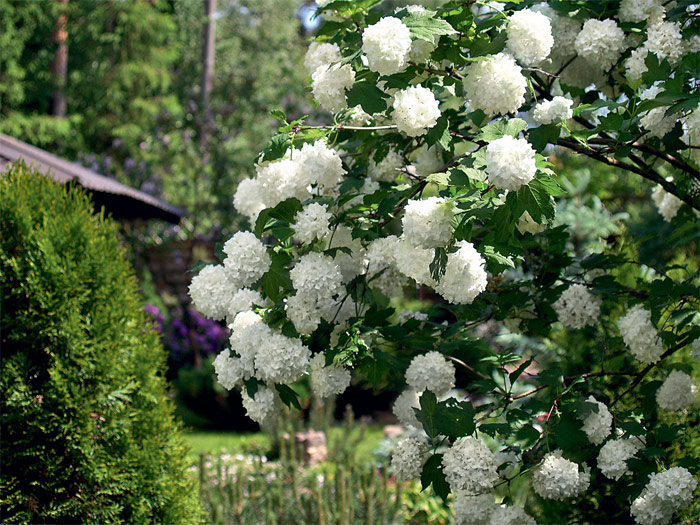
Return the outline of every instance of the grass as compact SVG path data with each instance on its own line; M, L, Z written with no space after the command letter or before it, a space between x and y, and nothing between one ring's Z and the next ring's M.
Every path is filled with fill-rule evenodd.
M271 444L270 436L262 432L250 433L211 431L186 431L183 435L185 441L189 448L188 457L193 464L198 460L200 453L211 455L219 455L223 453L263 455L269 451ZM367 425L364 437L358 444L355 451L355 456L358 461L368 461L372 459L372 454L384 438L382 425ZM359 426L355 426L348 436L345 427L341 426L331 427L327 437L329 449L332 441L349 440L356 437L361 430Z

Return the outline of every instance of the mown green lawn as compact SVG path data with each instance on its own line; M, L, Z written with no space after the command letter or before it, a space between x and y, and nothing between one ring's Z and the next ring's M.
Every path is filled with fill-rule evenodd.
M193 463L197 461L200 453L204 453L208 455L219 455L223 453L263 455L270 450L270 437L263 432L249 433L213 431L184 431L184 439L190 450L188 456ZM373 452L384 438L382 425L367 425L363 439L359 440L355 448L355 453L358 460L371 460ZM329 448L336 442L343 440L352 441L357 439L361 430L359 426L354 427L349 436L345 427L338 426L330 429L329 435L327 436Z

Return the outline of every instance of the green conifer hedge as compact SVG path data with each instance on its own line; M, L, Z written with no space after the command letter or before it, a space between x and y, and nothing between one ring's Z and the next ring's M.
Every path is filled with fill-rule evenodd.
M201 521L197 487L187 474L183 444L173 417L164 379L165 356L156 332L148 326L132 269L126 261L116 233L117 226L103 215L94 215L91 201L79 187L63 187L19 164L0 177L0 280L2 361L0 375L1 426L0 519L3 523L116 523L188 523Z

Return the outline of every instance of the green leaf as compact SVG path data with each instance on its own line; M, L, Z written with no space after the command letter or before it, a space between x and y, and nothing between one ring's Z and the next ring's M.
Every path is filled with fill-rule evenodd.
M376 86L376 84L365 81L359 81L354 84L352 88L347 91L347 98L349 107L360 105L364 111L370 114L379 113L383 111L387 108L387 104L384 99L389 96Z
M555 213L555 206L550 194L551 188L549 182L544 182L539 179L535 179L527 185L521 187L517 192L516 209L514 216L519 218L524 211L528 211L533 220L541 224L548 223L554 219Z
M573 451L578 451L587 445L588 441L585 433L579 430L580 422L575 422L568 420L564 420L556 426L555 435L555 440L557 444L564 452Z
M475 410L471 403L466 401L458 402L453 398L442 402L438 403L435 413L435 426L438 433L452 438L456 438L468 435L473 434L476 429L474 420Z
M509 374L509 379L512 385L520 376L533 362L533 358L530 358L522 363L517 369Z
M549 143L556 144L561 132L560 126L553 124L543 125L528 130L528 140L535 150L541 153Z
M483 245L479 248L485 258L489 269L493 274L497 274L506 269L507 268L514 268L515 265L511 257L505 256L498 252L496 250L493 246L487 245Z
M443 248L436 248L434 253L434 257L429 267L431 276L435 281L439 282L442 276L444 275L448 258L446 250Z
M253 378L243 381L246 391L247 395L252 398L254 397L258 390L259 384L257 380Z
M409 13L402 18L402 22L409 28L412 38L428 41L435 44L437 38L443 35L455 34L456 32L452 26L445 20L439 18L435 18L435 12L424 10Z
M280 384L276 384L275 387L279 394L280 398L287 406L291 408L293 406L299 410L301 410L301 406L299 402L297 393L287 385Z
M450 487L445 477L445 475L442 469L442 460L443 454L434 454L426 461L421 474L421 479L422 491L432 485L434 492L446 502L450 492Z
M414 409L418 420L422 425L424 430L429 437L433 438L439 434L435 427L435 418L437 407L437 399L434 393L427 389L420 397L420 409Z
M527 128L527 122L518 118L502 118L482 128L481 132L476 138L476 140L482 140L488 143L507 135L517 138L520 133Z
M451 137L448 125L448 119L443 115L438 118L436 123L428 132L425 136L426 143L429 147L434 145L436 143L440 145L443 149L449 149L451 141Z
M271 161L279 159L283 157L291 145L291 140L288 134L284 133L278 133L272 137L264 149L262 153L261 161Z
M270 268L263 276L261 282L262 289L265 295L275 302L281 299L285 292L292 289L292 285L288 269L287 271L286 266L291 260L290 256L283 252L271 253L271 259L272 263Z
M287 124L287 118L286 114L283 110L279 109L275 109L269 112L270 115L281 123L283 124Z

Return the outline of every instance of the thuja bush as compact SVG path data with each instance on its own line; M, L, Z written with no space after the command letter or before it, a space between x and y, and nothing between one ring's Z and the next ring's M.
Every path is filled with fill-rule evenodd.
M0 510L4 523L72 523L76 522L181 523L197 522L201 515L196 486L187 478L185 452L175 423L163 376L166 357L155 333L147 322L133 273L120 246L116 224L102 215L93 215L93 206L85 192L77 187L64 187L20 164L12 166L0 179L0 280L2 351L0 382L2 453Z
M251 231L237 233L224 244L222 262L202 268L189 287L194 304L204 315L230 323L230 346L214 360L219 383L239 390L250 418L263 423L273 420L279 404L299 405L292 383L309 373L315 395L324 398L343 391L354 378L381 390L400 382L405 388L393 407L396 416L420 434L399 444L391 462L398 481L417 478L446 500L451 492L458 523L516 523L586 521L656 523L697 517L698 442L684 431L698 422L696 390L700 341L698 250L700 174L699 8L690 1L554 1L546 3L449 1L435 12L414 6L384 13L376 0L322 2L325 22L304 58L316 102L334 114L331 125L311 125L272 111L282 125L258 158L255 178L243 181L234 192L234 207L251 221ZM564 193L551 161L564 150L590 162L595 186L595 163L613 166L632 195L642 188L656 217L673 225L669 235L657 240L611 231L596 250L579 250L565 225L555 226L555 199ZM478 335L503 325L530 344L503 348ZM397 311L407 296L427 300L422 311Z

